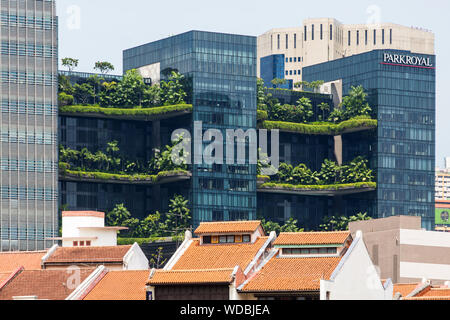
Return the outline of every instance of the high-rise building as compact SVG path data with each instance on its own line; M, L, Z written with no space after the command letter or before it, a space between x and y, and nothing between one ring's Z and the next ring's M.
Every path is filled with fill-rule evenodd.
M294 83L303 81L302 71L305 67L379 49L388 49L403 50L430 55L434 55L434 33L420 28L408 27L390 23L368 24L344 24L333 18L304 19L302 26L290 28L278 28L270 30L258 37L258 76L262 78L268 67L262 64L262 59L273 55L284 56L284 66L277 64L274 69L284 67L283 74L285 79ZM265 79L266 84L270 83Z
M191 81L193 112L191 120L187 125L194 140L194 135L202 136L209 129L219 129L222 133L223 137L227 137L226 130L247 129L256 128L256 37L206 32L192 31L124 51L124 70L137 69L146 78L158 81L170 70L177 70ZM256 218L256 164L250 164L247 157L244 165L214 164L213 165L193 163L190 195L194 225L198 225L201 221L222 220L247 220ZM194 144L192 155L203 155L203 150ZM202 122L203 129L194 128L194 122ZM153 146L160 146L162 141L157 141Z
M434 55L427 55L409 51L389 50L374 50L369 52L311 66L304 68L303 79L309 82L319 80L325 81L325 87L328 85L341 96L348 94L352 86L361 86L368 92L368 101L378 120L378 127L375 141L371 144L366 144L360 140L353 141L352 149L358 149L370 159L371 167L375 170L377 179L377 188L372 216L380 218L399 215L421 216L423 227L431 231L434 227L435 135L436 127L435 123L436 109L435 91L436 71L436 60ZM349 160L344 152L344 162Z
M19 250L34 250L43 249L52 245L52 241L47 239L57 236L58 228L58 169L57 131L58 51L57 22L54 0L2 0L0 4L1 16L1 78L0 82L1 106L0 118L1 124L0 167L0 251Z
M445 168L436 168L435 183L435 192L436 190L435 196L436 200L450 200L450 157L446 157L444 160L445 166Z

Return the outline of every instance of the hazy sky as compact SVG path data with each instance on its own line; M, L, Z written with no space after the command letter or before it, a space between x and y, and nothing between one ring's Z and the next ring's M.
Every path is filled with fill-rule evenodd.
M378 1L356 0L322 0L318 1L286 0L230 0L224 1L207 0L56 0L59 19L59 57L74 57L80 60L78 71L92 71L94 63L99 60L112 62L116 68L114 73L122 74L122 50L190 30L202 30L252 35L257 36L272 28L300 26L304 18L333 17L344 23L366 23L372 21L390 22L408 26L414 26L432 30L436 37L437 73L437 165L443 165L443 157L450 156L450 126L446 124L450 119L450 89L450 19L450 0L388 0Z

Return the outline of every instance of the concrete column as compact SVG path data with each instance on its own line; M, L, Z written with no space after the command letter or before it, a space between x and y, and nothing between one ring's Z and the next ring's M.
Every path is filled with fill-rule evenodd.
M154 155L157 151L157 150L161 151L161 125L160 120L156 120L152 122L152 143L153 153Z
M334 152L336 160L338 164L338 165L342 165L343 161L343 149L342 136L335 136L334 139Z

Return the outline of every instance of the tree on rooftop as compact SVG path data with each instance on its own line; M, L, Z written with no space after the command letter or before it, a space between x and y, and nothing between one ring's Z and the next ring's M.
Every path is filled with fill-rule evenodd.
M179 195L175 195L173 199L170 200L169 207L169 211L167 215L166 225L168 230L174 233L174 235L182 234L185 231L191 227L191 221L190 210L188 207L188 201L183 196Z
M73 71L77 66L78 68L79 60L77 59L67 57L62 59L62 65L67 68L68 68L68 71Z
M94 92L94 88L88 83L84 83L80 84L75 84L74 87L74 96L78 103L84 104L89 104L94 98L95 93Z
M276 78L271 81L271 82L273 86L273 88L277 88L281 86L286 84L287 83L286 79L285 79Z
M95 70L99 70L102 74L106 74L114 70L114 66L109 62L105 61L99 61L95 63L95 67L94 68Z
M325 113L330 111L330 105L327 103L323 102L318 105L319 110L323 111L322 112L322 120L326 120Z
M161 89L161 100L164 105L173 105L185 103L185 101L187 94L184 89L183 84L184 76L177 72L173 71L169 77L168 81L162 81L160 85Z
M358 86L356 87L352 86L350 90L348 95L344 97L341 105L343 110L345 120L350 119L354 117L361 116L369 116L372 110L367 102L367 98L368 94L364 90L363 86Z

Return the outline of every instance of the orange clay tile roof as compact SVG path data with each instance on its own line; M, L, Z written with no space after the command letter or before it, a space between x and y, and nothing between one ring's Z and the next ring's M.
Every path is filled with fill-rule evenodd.
M232 275L233 273L233 269L214 269L212 270L181 270L169 271L157 270L151 279L146 283L149 285L164 285L187 284L217 284L222 283L227 284L231 283L233 279Z
M415 297L403 298L403 300L450 300L450 296L437 296L433 297L427 296L423 296L421 297Z
M244 271L267 240L269 237L260 237L254 244L228 244L206 245L199 245L199 239L194 239L192 243L182 256L179 259L172 269L173 270L197 270L214 269L235 268L238 264Z
M37 270L41 269L41 261L43 257L48 251L36 251L34 252L4 252L0 253L0 272L11 272L16 270L20 267L23 266L25 270Z
M306 245L339 244L343 244L350 235L346 230L345 232L310 232L288 233L281 233L276 240L274 244L275 246L290 245Z
M2 284L10 278L13 274L13 272L1 272L0 275L0 290L2 285Z
M396 293L399 293L403 296L401 297L405 297L408 295L421 284L419 283L412 283L408 284L394 284L394 287L393 294L395 297Z
M10 300L16 296L37 296L38 299L51 300L64 300L77 287L73 287L72 279L75 273L68 273L67 270L25 270L20 273L4 287L0 291L0 300ZM84 281L87 276L95 269L84 269L80 271L80 282Z
M286 292L315 291L320 290L320 279L328 280L342 258L335 258L272 258L242 289L243 292Z
M58 264L81 263L121 263L125 255L130 249L132 245L125 245L123 246L97 247L58 247L45 263L45 265Z
M149 278L150 272L149 270L135 271L130 271L109 271L89 293L85 296L83 300L146 300L146 282Z
M239 222L205 222L201 223L199 227L195 230L194 234L207 234L212 233L210 234L221 233L240 233L247 232L252 233L261 225L261 221L241 221Z
M103 218L105 217L105 213L101 212L91 211L63 211L62 213L62 217L94 217Z
M443 296L446 297L450 296L450 288L431 288L424 290L415 296L418 297L439 297Z

